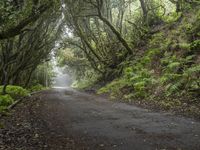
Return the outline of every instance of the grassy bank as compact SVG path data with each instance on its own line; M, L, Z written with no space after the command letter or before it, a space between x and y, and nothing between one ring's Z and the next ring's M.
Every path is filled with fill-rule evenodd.
M144 104L147 106L153 106L168 110L175 110L183 112L187 114L196 115L196 116L200 115L200 44L200 12L198 8L189 12L184 13L177 20L167 21L161 26L157 26L157 31L148 38L145 46L139 55L137 60L127 60L121 64L123 67L123 71L122 75L98 90L98 94L108 93L112 99L123 99L124 101L133 102L140 104Z

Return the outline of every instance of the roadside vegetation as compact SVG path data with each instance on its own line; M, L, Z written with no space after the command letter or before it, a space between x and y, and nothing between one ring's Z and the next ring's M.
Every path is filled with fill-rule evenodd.
M124 66L122 75L109 83L105 86L98 90L98 94L105 93L109 93L112 99L119 98L119 97L127 101L137 101L143 103L151 103L166 109L175 108L193 113L200 114L200 98L200 65L199 58L200 42L199 38L200 16L200 11L199 10L193 10L187 11L182 14L182 19L178 21L174 21L163 25L159 31L146 40L146 50L137 61L125 61L129 64Z

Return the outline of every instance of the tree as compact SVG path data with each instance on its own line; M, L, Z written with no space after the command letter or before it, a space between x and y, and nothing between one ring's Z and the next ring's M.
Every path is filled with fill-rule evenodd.
M18 29L15 33L11 30L16 29L16 25L12 28L8 27L8 30L2 32L5 33L6 31L9 35L4 36L0 43L1 47L0 48L0 60L2 65L0 67L0 71L3 75L1 78L1 82L4 86L2 93L6 95L6 86L9 84L15 84L25 86L30 82L31 75L37 67L39 65L44 62L48 60L51 52L55 45L55 41L57 40L60 29L61 24L58 24L59 20L60 13L61 13L56 5L50 9L49 5L38 6L40 10L40 8L45 8L43 13L42 11L34 13L35 15L29 17L28 21L24 21L27 23L22 23ZM28 74L26 73L30 74L24 78L23 74ZM34 5L39 3L34 0ZM23 27L27 27L26 31ZM36 20L32 20L34 17ZM38 10L37 8L33 11ZM19 24L21 24L21 20L20 22Z

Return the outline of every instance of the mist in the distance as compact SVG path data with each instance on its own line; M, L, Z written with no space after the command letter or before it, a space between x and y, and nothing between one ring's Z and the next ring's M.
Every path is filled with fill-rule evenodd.
M54 78L53 87L70 87L70 86L72 83L72 78L65 72L63 68L55 67L54 72L55 70L56 76Z

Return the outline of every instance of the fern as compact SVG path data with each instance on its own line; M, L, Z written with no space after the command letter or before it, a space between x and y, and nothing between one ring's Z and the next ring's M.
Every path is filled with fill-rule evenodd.
M190 75L200 73L200 65L196 65L196 66L191 67L184 71L184 74Z
M181 65L181 63L179 62L173 62L171 63L167 66L167 70L168 69L173 72L177 70L177 68L178 70Z

